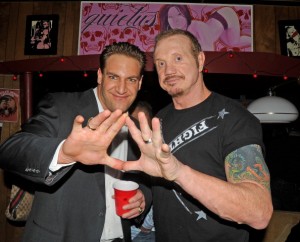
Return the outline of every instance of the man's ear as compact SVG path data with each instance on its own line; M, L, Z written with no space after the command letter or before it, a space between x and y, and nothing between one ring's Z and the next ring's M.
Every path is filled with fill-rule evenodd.
M101 69L99 68L97 72L97 83L100 85L101 84L103 75Z
M205 55L203 51L201 51L198 55L199 68L200 72L202 71L205 63Z

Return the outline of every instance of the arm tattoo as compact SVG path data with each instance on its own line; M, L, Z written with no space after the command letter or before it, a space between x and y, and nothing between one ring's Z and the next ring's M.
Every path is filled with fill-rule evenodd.
M251 144L237 149L232 152L226 156L225 161L225 165L226 173L228 181L234 183L238 183L244 181L254 181L262 185L270 191L270 174L267 166L264 159L260 145Z

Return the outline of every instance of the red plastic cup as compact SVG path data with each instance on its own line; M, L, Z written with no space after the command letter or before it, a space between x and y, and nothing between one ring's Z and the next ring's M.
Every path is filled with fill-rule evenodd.
M124 210L123 207L125 205L129 203L128 200L136 194L139 186L136 182L120 180L120 181L115 182L113 185L115 196L115 200L116 212L118 216L122 216L124 213L128 212L128 210Z

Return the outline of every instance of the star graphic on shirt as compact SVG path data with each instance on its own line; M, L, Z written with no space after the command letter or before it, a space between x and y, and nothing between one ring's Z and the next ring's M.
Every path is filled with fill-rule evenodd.
M217 119L219 119L221 117L223 119L225 118L223 117L227 114L229 114L229 112L226 112L224 108L222 111L218 112L219 115Z
M205 214L202 210L200 211L195 211L196 214L198 214L198 216L196 220L198 221L199 219L203 219L207 220L206 212Z

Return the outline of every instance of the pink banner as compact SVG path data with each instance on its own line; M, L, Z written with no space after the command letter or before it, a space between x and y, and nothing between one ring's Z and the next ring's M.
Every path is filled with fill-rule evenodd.
M138 46L145 52L152 52L154 47L154 37L162 30L173 28L187 29L197 37L204 51L237 51L244 52L253 51L252 10L252 5L237 5L171 4L131 3L119 2L115 3L105 2L84 2L81 3L80 30L78 52L79 55L97 54L102 52L104 46L116 42L129 42Z

